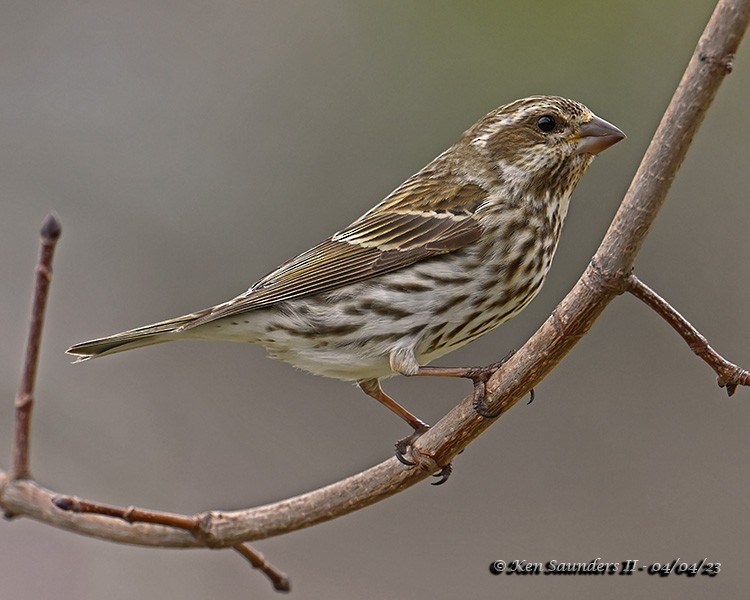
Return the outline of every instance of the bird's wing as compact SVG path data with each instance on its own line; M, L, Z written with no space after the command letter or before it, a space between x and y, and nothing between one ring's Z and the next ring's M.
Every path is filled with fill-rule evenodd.
M225 317L268 306L283 301L337 288L400 269L424 259L457 250L477 240L482 232L482 227L474 217L475 212L488 195L482 187L472 184L446 186L432 180L418 182L409 180L375 208L353 223L316 246L285 263L252 286L247 292L206 312L201 311L193 321L183 325L180 329L185 330Z

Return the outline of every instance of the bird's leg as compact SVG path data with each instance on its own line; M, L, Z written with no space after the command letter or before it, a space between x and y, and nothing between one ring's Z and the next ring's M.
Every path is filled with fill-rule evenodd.
M429 425L411 413L383 391L377 379L359 380L358 385L363 392L378 401L405 421L414 429L414 433L400 440L396 444L396 458L405 465L412 466L416 464L406 459L405 454L409 446L421 435L431 427Z
M414 433L398 441L395 445L396 449L395 456L402 464L413 467L415 463L406 458L405 454L416 439L429 429L429 425L411 413L383 391L377 379L358 380L358 385L364 393L377 400L408 423L414 429ZM432 476L440 479L431 485L441 485L447 481L452 471L452 465L448 463Z
M501 410L493 413L488 410L486 400L486 383L495 371L499 368L512 357L515 351L512 351L502 359L502 360L484 367L452 367L420 366L415 375L420 376L435 376L458 377L467 378L472 380L474 385L473 396L473 408L479 415L485 418L492 419L497 417L501 414Z

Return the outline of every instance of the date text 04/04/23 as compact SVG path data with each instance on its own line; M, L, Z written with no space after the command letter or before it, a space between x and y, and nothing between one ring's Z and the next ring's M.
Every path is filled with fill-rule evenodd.
M524 575L603 575L608 574L631 575L635 572L645 572L652 575L658 574L663 577L673 574L691 577L698 575L714 577L720 572L721 563L715 562L709 562L706 558L693 563L684 562L678 558L666 563L654 563L639 565L639 561L634 559L618 562L604 562L598 557L590 562L566 562L551 560L545 563L522 560L514 560L510 561L496 560L490 564L490 572L495 575L502 573Z

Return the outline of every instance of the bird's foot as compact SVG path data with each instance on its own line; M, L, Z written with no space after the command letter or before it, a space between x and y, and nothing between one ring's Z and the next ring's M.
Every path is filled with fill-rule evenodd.
M414 442L431 427L424 423L422 426L415 428L414 433L396 442L395 446L396 450L395 455L399 462L407 466L415 466L417 463L406 458L406 454L412 454L411 449Z
M441 376L458 377L471 379L474 385L473 396L473 408L479 415L485 418L492 419L497 417L501 414L502 410L495 412L490 412L487 405L486 396L486 383L495 372L506 362L512 357L516 350L513 350L501 360L484 367L444 367L426 366L420 367L416 375L427 376Z
M395 445L396 449L395 456L401 463L407 466L414 466L427 467L431 461L434 465L434 460L415 451L413 445L416 440L430 428L426 424L415 429L414 433L398 441ZM430 485L442 485L447 481L452 472L452 464L450 463L441 467L432 476L440 479Z
M477 367L469 369L468 378L472 379L474 386L473 406L476 412L481 416L485 418L492 419L496 418L502 413L502 409L494 412L490 412L487 406L486 395L486 383L492 375L510 359L515 354L516 350L511 350L504 358L485 367ZM535 391L533 387L529 392L529 399L527 404L531 404L535 398Z

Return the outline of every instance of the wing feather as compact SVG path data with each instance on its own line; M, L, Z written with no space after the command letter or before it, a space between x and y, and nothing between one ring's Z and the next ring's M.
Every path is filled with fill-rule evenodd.
M379 205L346 228L309 250L288 261L253 285L247 292L202 314L193 321L183 325L181 329L189 329L217 319L268 306L282 301L330 290L400 269L430 257L458 250L481 237L482 227L474 217L474 212L487 196L487 192L478 185L451 185L446 199L445 188L431 180L426 190L407 182ZM452 206L460 199L460 210L423 210L422 205L429 207L430 193L438 195L441 189L443 194L431 205Z

